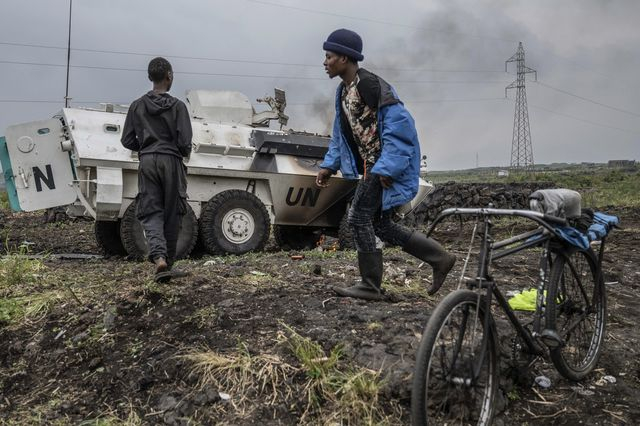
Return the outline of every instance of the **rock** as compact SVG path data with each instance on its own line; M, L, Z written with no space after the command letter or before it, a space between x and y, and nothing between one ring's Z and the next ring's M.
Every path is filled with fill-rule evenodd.
M116 311L116 307L114 306L108 306L104 313L103 318L103 326L104 330L109 331L115 328L116 317L117 317Z
M242 306L243 304L242 302L236 299L230 298L222 301L218 303L218 306L221 307L225 308L237 306Z
M183 417L189 417L194 414L196 410L195 406L190 402L187 400L182 400L178 405L176 411L177 412Z
M202 405L209 404L217 402L221 400L221 398L217 390L214 389L210 386L206 386L203 390L199 392L194 396L193 401L195 404Z
M172 410L177 406L178 402L173 396L166 394L162 396L161 396L157 405L157 409L160 411L164 411L164 412Z
M178 414L174 411L169 411L165 413L163 417L163 421L165 424L173 426L174 425L179 425L178 418L179 418Z

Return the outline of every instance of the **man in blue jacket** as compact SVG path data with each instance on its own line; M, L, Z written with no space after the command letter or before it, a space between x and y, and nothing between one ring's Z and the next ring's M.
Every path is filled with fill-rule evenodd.
M401 246L405 251L431 265L433 269L433 281L428 291L431 295L440 288L456 259L434 240L420 233L394 223L392 219L394 209L412 200L418 191L420 160L420 148L413 118L402 104L393 88L380 77L358 66L358 62L363 60L361 37L356 33L346 29L338 29L330 34L322 47L326 51L324 65L329 78L339 76L343 82L337 88L335 104L336 112L331 142L316 180L317 185L323 187L328 185L330 176L340 170L344 178L360 179L348 215L348 220L356 245L361 282L349 287L334 287L334 291L341 296L373 300L383 299L381 286L383 270L382 252L376 245L376 235L389 244Z

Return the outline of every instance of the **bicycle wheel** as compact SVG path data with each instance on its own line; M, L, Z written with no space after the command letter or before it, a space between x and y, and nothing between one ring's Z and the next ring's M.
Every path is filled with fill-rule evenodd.
M490 425L493 413L493 403L498 386L498 349L495 328L492 317L488 328L484 327L484 298L480 298L480 306L478 306L478 294L468 290L458 290L445 297L434 310L426 325L416 358L416 366L413 379L411 408L413 425Z
M596 258L591 249L585 250L573 248L558 255L551 269L549 288L546 301L546 328L557 332L561 340L559 347L550 349L550 356L557 369L565 378L577 381L582 379L594 369L600 354L605 331L606 315L606 294L603 280L598 277Z

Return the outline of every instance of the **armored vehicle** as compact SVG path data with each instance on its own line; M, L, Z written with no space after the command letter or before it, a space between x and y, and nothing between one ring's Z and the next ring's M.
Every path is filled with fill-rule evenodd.
M210 254L240 254L264 248L272 229L276 243L287 249L313 248L324 234L338 236L342 247L350 246L350 237L345 224L345 213L357 182L336 175L326 189L315 186L315 177L329 143L329 137L270 128L270 120L278 120L281 129L289 119L284 113L286 102L284 91L276 89L275 96L257 100L269 105L270 109L257 113L247 97L239 92L195 90L186 93L186 103L192 119L193 147L191 156L185 163L188 175L188 212L183 218L178 245L178 257L187 257L197 243ZM105 103L102 109L64 108L51 119L10 126L0 144L0 156L12 208L17 211L30 211L65 206L68 215L89 217L95 219L95 235L98 244L106 254L144 258L148 251L142 228L135 215L137 188L138 154L122 147L120 139L127 109ZM431 185L421 180L419 195L403 209L405 213L420 203L432 189Z

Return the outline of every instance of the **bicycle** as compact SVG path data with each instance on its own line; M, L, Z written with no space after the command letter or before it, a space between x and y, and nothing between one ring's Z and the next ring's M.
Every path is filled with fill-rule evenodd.
M601 238L597 255L591 247L579 248L568 244L554 225L567 226L567 220L533 211L484 208L454 208L444 210L434 221L428 231L429 235L443 219L450 216L477 216L472 235L472 245L479 226L481 226L477 278L465 280L466 289L460 289L471 252L470 246L457 289L450 293L437 305L426 324L417 354L413 380L411 408L413 425L446 425L456 424L487 425L491 423L494 413L494 402L499 383L498 358L499 352L497 331L492 312L493 298L515 330L522 351L532 359L531 364L539 357L550 359L562 376L573 381L581 380L594 369L601 353L606 321L606 295L601 270L606 236ZM522 323L492 277L490 267L494 261L534 247L541 248L535 307L532 322ZM538 228L501 241L494 241L491 234L493 217L512 216L524 217L537 223Z

